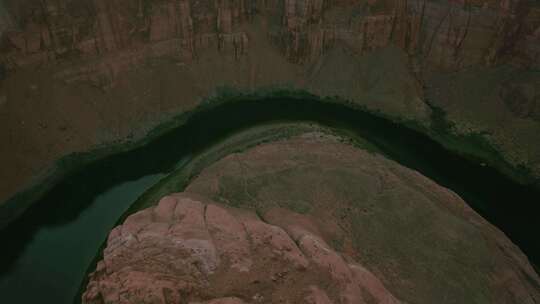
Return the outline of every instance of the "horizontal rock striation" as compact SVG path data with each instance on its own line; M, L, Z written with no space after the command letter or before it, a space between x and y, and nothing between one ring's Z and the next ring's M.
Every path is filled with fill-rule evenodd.
M284 55L293 62L308 62L318 59L327 49L337 45L346 45L360 53L395 44L411 54L418 55L422 62L434 67L455 69L475 65L493 64L503 61L515 61L525 65L538 64L538 31L540 27L539 10L528 6L527 1L512 0L504 1L449 1L407 0L335 1L310 0L254 1L237 0L219 1L159 0L152 1L100 0L87 1L77 0L45 1L28 0L24 1L6 1L5 8L8 12L4 19L3 47L0 56L4 69L15 69L20 66L64 62L79 58L103 58L119 52L134 52L133 56L149 57L174 54L186 59L193 59L200 52L209 47L224 50L237 58L249 50L249 40L245 30L255 17L263 18L268 25L268 35L282 50Z
M449 303L520 303L536 303L540 298L540 279L524 255L507 237L472 210L459 196L419 174L381 156L340 142L336 139L320 133L309 133L299 137L258 146L247 151L227 156L204 170L191 182L186 191L211 198L215 201L239 207L255 209L266 221L282 227L294 227L299 230L316 232L332 247L349 256L375 274L395 297L406 303L437 303L444 295ZM293 217L287 210L296 211Z
M110 233L103 257L90 277L82 302L90 304L119 303L355 303L435 303L443 297L450 303L535 304L540 298L540 279L519 249L502 233L469 208L457 195L419 174L379 155L339 142L337 138L313 131L287 140L265 144L225 157L202 171L182 193L173 193L163 198L152 207L131 215Z

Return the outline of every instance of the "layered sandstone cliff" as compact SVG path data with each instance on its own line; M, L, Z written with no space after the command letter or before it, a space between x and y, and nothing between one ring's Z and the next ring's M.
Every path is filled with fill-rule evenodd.
M223 86L236 88L244 92L283 87L304 90L320 96L338 96L393 119L412 122L427 128L432 124L430 107L437 106L446 112L456 134L481 134L511 166L527 168L534 177L540 177L540 145L536 135L540 130L540 79L538 75L540 48L540 7L534 1L518 0L447 0L287 0L273 1L222 0L218 1L170 0L5 0L0 18L1 39L0 62L0 136L8 142L0 148L0 156L4 169L0 174L5 183L0 186L0 201L5 201L15 193L31 184L32 179L50 169L63 156L120 140L141 138L150 129L170 117L193 109ZM513 72L499 71L501 66Z

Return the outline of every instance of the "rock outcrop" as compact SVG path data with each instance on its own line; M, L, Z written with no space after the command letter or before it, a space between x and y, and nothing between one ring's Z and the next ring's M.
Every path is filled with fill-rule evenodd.
M90 1L47 1L28 0L24 1L6 1L7 14L4 28L14 23L3 35L4 47L0 53L5 68L12 69L25 65L63 62L74 58L103 57L122 51L136 52L142 57L176 54L189 59L196 57L199 52L209 47L225 50L237 57L247 51L249 40L244 29L256 16L265 20L269 27L268 34L281 48L285 56L294 62L314 61L330 48L338 44L346 45L360 53L395 44L412 54L416 54L430 65L443 68L457 68L481 64L490 64L517 59L526 64L538 63L538 29L540 25L538 9L521 0L495 1L476 1L382 0L364 1L360 0L338 1L307 0L259 1L234 0L222 1L159 0L153 1L98 0Z
M186 0L148 1L104 0L82 1L65 0L59 1L31 1L7 1L6 8L17 20L18 27L6 30L3 34L4 49L2 59L5 68L14 68L27 65L52 63L56 64L74 59L101 58L106 65L114 64L117 60L107 60L108 56L123 52L130 52L119 57L129 57L135 60L173 54L178 54L183 58L190 59L197 55L197 50L211 46L223 49L231 49L235 56L240 56L247 46L247 37L243 32L233 31L233 27L249 18L252 11L250 1L190 1ZM128 62L119 64L116 68L125 69L129 66Z
M297 227L311 231L318 231L327 244L352 258L375 274L395 297L406 303L438 303L444 296L449 303L537 303L540 299L540 279L522 253L504 234L478 215L457 195L419 174L379 155L339 142L339 139L318 133L311 133L296 138L258 146L247 151L228 156L208 167L191 182L186 191L211 198L220 203L257 210L267 222L283 227ZM302 215L292 217L282 210L292 210Z
M280 211L279 223L266 222L254 212L222 206L202 197L184 193L177 193L163 198L156 207L141 211L127 218L123 225L116 227L110 234L103 261L99 262L96 271L91 275L87 290L83 296L83 303L101 304L108 303L206 303L210 304L273 303L299 303L314 304L347 303L353 304L374 303L396 304L400 303L384 286L378 278L361 265L333 250L312 227L306 218L301 222L295 223L300 216L288 211Z
M260 145L245 152L229 155L201 172L182 193L171 194L161 199L155 206L135 213L110 233L107 246L83 296L84 303L293 303L438 303L442 297L449 303L534 304L540 300L540 279L522 253L503 234L473 211L455 194L421 175L379 155L339 142L337 138L319 133L308 133L288 140Z

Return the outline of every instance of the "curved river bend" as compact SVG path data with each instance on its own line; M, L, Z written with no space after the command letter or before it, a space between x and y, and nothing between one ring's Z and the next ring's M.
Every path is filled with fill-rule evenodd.
M108 233L139 195L173 170L181 166L216 142L247 128L272 122L312 122L340 130L369 141L387 156L404 165L416 170L457 193L485 218L505 232L524 252L534 264L540 262L540 244L534 232L538 231L539 191L533 188L519 185L490 168L475 163L448 151L424 135L371 114L342 105L307 99L276 99L234 101L195 113L186 124L167 133L146 145L131 151L114 155L88 165L67 177L0 233L2 244L0 264L0 292L3 303L53 303L57 304L78 302L78 291L87 269L98 252Z

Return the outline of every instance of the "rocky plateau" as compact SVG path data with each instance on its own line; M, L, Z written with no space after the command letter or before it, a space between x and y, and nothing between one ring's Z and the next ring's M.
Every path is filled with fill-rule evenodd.
M155 202L155 206L134 213L110 233L103 257L90 277L82 303L342 303L537 303L540 299L540 279L519 249L508 240L505 235L470 209L460 197L419 174L379 155L342 143L336 137L314 132L285 140L261 145L246 151L229 155L202 171L182 193L172 193Z

